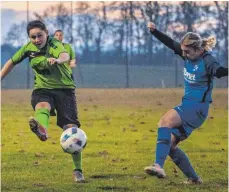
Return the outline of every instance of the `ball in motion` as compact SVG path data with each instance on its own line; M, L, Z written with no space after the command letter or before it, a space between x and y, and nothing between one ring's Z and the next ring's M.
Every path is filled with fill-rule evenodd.
M76 154L80 152L86 147L87 141L87 137L85 133L82 129L74 127L73 127L65 130L62 134L60 138L60 142L61 146L64 151L65 152L71 154Z

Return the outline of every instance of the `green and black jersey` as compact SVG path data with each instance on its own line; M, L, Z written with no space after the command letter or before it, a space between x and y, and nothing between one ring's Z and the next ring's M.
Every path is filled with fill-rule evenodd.
M75 84L71 76L72 72L71 68L70 68L68 63L50 65L47 60L49 57L58 58L60 54L65 52L66 53L67 51L63 46L61 42L53 38L48 38L45 48L39 49L31 42L28 43L22 47L15 53L11 59L13 63L15 65L19 63L27 57L29 58L29 63L33 70L35 76L34 85L34 89L43 88L49 89L60 88L75 88Z
M70 57L70 60L72 60L76 58L75 53L72 48L70 44L64 43L63 44L63 45L65 49L68 53Z

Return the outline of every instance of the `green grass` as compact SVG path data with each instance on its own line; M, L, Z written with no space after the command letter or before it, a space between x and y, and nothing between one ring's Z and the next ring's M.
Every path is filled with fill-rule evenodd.
M210 110L209 117L201 128L193 133L186 141L179 145L187 153L195 168L204 181L204 185L194 186L185 186L179 183L186 179L181 172L176 168L170 159L166 160L165 168L168 178L162 180L146 175L143 171L144 167L152 163L155 157L155 147L157 132L157 123L161 116L170 108L177 104L175 101L180 99L180 90L174 91L177 95L173 98L167 97L167 100L174 100L173 104L164 102L155 104L147 105L150 95L155 90L149 90L148 97L147 94L143 97L133 94L132 90L119 90L119 94L123 93L122 97L111 97L112 90L100 90L100 95L104 98L110 97L110 103L102 103L103 99L99 100L98 99L92 100L93 96L88 101L86 98L89 92L94 94L96 99L99 90L96 89L91 91L83 90L78 91L79 112L82 128L86 133L88 137L88 144L83 153L83 164L85 177L87 182L82 184L73 183L72 178L73 165L70 155L63 153L59 143L59 138L62 132L55 124L55 117L51 117L50 125L48 132L50 137L47 142L41 142L37 138L29 129L27 121L29 116L34 114L29 104L29 100L17 99L21 95L25 94L28 96L29 92L16 91L15 97L10 94L3 92L2 109L2 158L1 169L2 179L1 183L2 187L2 191L29 192L57 192L88 191L92 192L113 191L150 191L173 191L177 192L182 191L186 192L201 191L206 191L221 192L228 191L228 170L227 166L228 148L227 144L228 140L227 127L227 106L216 103ZM125 105L124 100L131 101L131 98L138 98L133 105L127 102ZM223 99L227 98L227 94L225 89ZM129 94L133 97L124 97ZM147 101L140 103L141 99ZM217 101L218 94L214 97ZM159 91L163 95L165 92ZM217 93L222 96L221 92Z

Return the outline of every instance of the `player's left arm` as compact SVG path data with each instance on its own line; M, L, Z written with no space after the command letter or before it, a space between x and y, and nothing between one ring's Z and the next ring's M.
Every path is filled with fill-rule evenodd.
M4 77L7 76L8 72L9 74L10 72L14 67L16 65L14 65L12 60L10 58L2 68L0 72L0 76L2 81Z
M209 54L205 56L204 59L207 71L207 73L218 78L219 78L223 77L228 76L228 68L221 66L211 54Z
M223 77L228 76L228 68L223 67L219 67L216 71L215 77L216 76L218 78L219 78Z
M54 45L50 48L50 54L54 56L50 58L48 58L48 60L49 64L53 65L54 64L61 64L68 63L70 59L70 56L69 55L61 43L56 41Z
M59 57L57 59L55 58L49 58L47 59L49 63L49 64L53 65L54 64L63 64L68 62L70 58L68 53L60 53Z
M57 60L56 58L56 63L58 64L62 64L68 62L70 58L69 54L67 53L60 53L59 57L58 58Z

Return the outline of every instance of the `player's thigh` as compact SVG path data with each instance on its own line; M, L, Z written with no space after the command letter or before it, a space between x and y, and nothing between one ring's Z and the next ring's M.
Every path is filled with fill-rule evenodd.
M45 89L37 89L32 92L31 99L31 104L34 110L41 108L45 108L49 110L49 112L51 108L53 105L53 97L50 91L49 91Z
M56 91L55 95L55 107L57 111L57 125L63 128L63 126L70 124L76 124L79 128L80 126L80 124L78 118L78 113L76 100L75 91L71 89L65 89L67 90L62 90Z
M167 128L179 127L181 125L182 121L180 116L177 112L176 110L172 109L169 110L169 111L164 114L164 115L160 120L158 124L158 127L169 127Z

